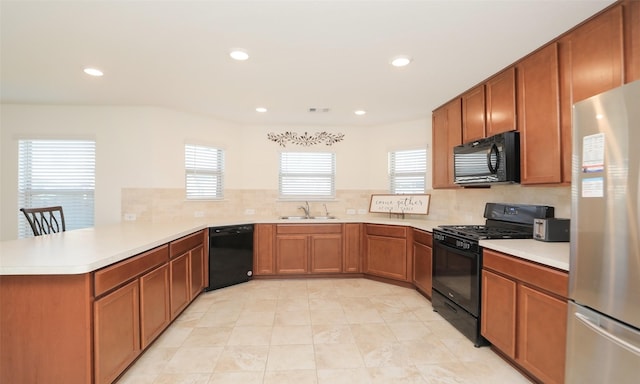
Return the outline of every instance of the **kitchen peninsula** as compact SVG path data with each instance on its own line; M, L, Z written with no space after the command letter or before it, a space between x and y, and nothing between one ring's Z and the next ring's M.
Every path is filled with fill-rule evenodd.
M0 330L1 382L36 382L43 377L56 381L70 383L92 383L111 382L152 342L203 289L205 281L194 289L190 284L201 276L204 280L207 268L198 268L197 260L206 262L206 228L213 226L254 223L262 225L289 224L291 220L267 219L249 220L245 218L166 223L128 223L66 232L37 238L0 242ZM568 270L568 244L539 243L534 240L484 241L481 245L563 270ZM357 220L332 219L334 224L382 224L429 232L440 223L423 220L397 220L369 217L364 219L358 216ZM101 327L114 322L131 331L131 339L126 340L114 351L99 348L107 340L115 344L119 341L109 337ZM408 285L414 276L409 276ZM104 316L107 322L99 321Z

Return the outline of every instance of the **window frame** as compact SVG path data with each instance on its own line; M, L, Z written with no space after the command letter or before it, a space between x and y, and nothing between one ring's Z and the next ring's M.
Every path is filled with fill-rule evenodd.
M187 201L195 201L220 200L224 199L225 163L225 152L223 148L207 144L188 142L184 144L185 197ZM197 185L190 184L190 176L195 177L202 176L215 178L215 188L206 188L201 185L198 189ZM206 156L206 151L213 151L215 156ZM193 154L194 158L189 160L189 151L195 151ZM215 194L208 194L209 189L215 190ZM190 160L195 161L197 164L189 164ZM199 183L206 182L206 179L201 179ZM196 179L195 184L198 184Z
M31 208L49 206L62 206L65 219L66 230L72 230L95 226L96 155L97 144L95 138L52 138L28 137L17 139L17 203L20 208ZM18 239L33 236L33 232L22 212L18 211L18 222L17 233Z
M336 171L337 157L335 152L329 151L280 151L278 154L278 196L279 200L292 201L320 201L335 200L336 196ZM285 172L283 165L284 156L288 155L304 157L314 155L328 155L330 163L318 163L314 165L323 168L329 167L329 172L313 173L315 172ZM305 193L284 193L283 188L283 178L328 178L328 193L324 194L314 194L312 189L307 189ZM298 186L290 186L290 188L301 188L299 183Z
M390 151L388 153L388 166L389 188L391 194L421 194L426 193L427 185L427 177L428 155L426 148L415 148L411 149L401 149ZM407 155L412 152L424 152L424 163L408 171L398 172L398 161L397 157L399 153ZM422 182L423 186L422 190L412 189L399 189L398 179L402 177L422 178ZM403 167L407 167L418 164L405 163Z

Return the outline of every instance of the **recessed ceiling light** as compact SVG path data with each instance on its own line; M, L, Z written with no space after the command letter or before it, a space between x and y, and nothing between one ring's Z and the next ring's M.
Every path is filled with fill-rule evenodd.
M89 74L87 75L98 77L103 76L103 72L101 70L94 68L86 68L82 71L84 71L84 73Z
M267 112L267 108L263 107L258 107L257 106L256 111L262 113Z
M248 53L243 50L237 49L234 50L230 52L230 57L234 59L234 60L243 61L248 59L249 57Z
M403 67L407 65L412 61L411 58L410 58L406 56L399 56L393 59L392 58L391 64L396 67Z
M362 110L357 110L353 112L356 113L354 114L361 116L366 114L366 111Z

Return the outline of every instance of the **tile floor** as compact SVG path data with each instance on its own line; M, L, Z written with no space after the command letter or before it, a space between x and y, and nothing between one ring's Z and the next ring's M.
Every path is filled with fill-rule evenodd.
M161 384L178 383L201 384L243 383L285 384L326 383L337 384L386 383L531 383L486 347L477 348L431 309L431 303L414 290L364 279L309 279L305 280L257 280L202 294L185 311L123 376L117 384Z

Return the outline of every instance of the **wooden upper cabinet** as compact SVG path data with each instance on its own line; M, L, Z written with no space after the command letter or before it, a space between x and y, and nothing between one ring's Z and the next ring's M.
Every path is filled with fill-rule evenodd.
M521 184L561 183L562 179L562 156L563 148L571 152L571 142L561 142L561 136L559 106L558 51L556 43L552 43L529 56L517 64L518 114L518 124L521 134Z
M465 143L486 137L485 114L485 86L482 84L470 90L462 95L462 142Z
M634 0L626 0L623 4L624 19L625 31L624 29L625 55L625 83L629 83L640 79L640 1Z
M584 24L569 34L565 39L569 53L570 66L569 71L571 86L572 104L603 92L617 87L623 84L624 49L623 42L623 6L616 6Z
M512 66L486 82L486 136L489 137L499 133L510 131L517 130L516 111L516 68Z
M572 105L577 102L622 85L623 79L623 10L622 5L618 5L597 16L574 30L559 40L560 100L561 134L561 140L566 150L562 152L562 182L571 183L571 157L572 129Z
M453 183L454 176L453 153L453 148L458 145L462 144L461 98L456 98L443 106L433 111L432 120L432 143L433 147L432 170L432 183L434 189L441 188L449 188L457 186Z

